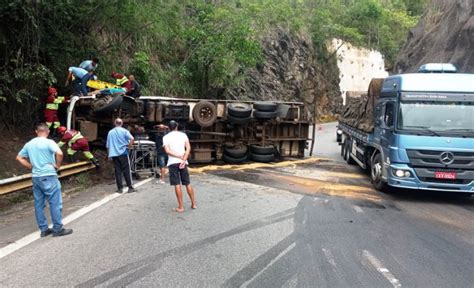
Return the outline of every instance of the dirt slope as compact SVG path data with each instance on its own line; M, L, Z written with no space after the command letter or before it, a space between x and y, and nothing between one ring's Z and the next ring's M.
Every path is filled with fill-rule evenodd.
M455 64L460 72L474 72L474 0L433 0L428 10L422 18L417 26L411 30L406 44L400 52L394 68L395 73L416 71L421 64L432 62L447 62Z

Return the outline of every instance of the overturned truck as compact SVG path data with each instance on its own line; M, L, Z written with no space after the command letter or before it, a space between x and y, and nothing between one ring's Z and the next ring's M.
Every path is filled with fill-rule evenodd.
M190 163L206 163L222 160L228 163L236 164L251 160L261 162L270 162L287 157L304 157L304 151L307 145L309 130L312 120L309 112L304 103L296 102L264 102L200 99L185 99L155 96L143 96L137 99L132 98L119 93L109 95L99 95L79 97L74 96L68 109L68 128L78 129L93 143L97 145L104 145L108 131L112 128L113 119L120 117L137 139L149 139L153 141L156 125L174 120L180 123L180 129L188 135L192 149Z

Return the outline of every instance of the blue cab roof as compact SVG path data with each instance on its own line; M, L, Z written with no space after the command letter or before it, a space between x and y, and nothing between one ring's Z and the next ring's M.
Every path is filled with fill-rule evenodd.
M408 74L401 74L387 77L384 81L382 89L382 95L395 92L439 92L462 93L474 93L474 74L441 73L412 73Z

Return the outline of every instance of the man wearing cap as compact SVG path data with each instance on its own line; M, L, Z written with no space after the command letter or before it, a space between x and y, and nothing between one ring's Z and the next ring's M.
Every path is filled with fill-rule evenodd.
M172 120L168 125L170 132L163 137L163 146L169 157L167 165L169 170L170 180L170 185L175 186L175 191L178 203L178 207L173 210L177 212L184 212L182 189L181 185L184 185L191 201L191 208L196 209L197 208L193 189L190 183L189 173L187 167L187 160L190 154L191 150L189 139L185 133L178 131L178 123Z

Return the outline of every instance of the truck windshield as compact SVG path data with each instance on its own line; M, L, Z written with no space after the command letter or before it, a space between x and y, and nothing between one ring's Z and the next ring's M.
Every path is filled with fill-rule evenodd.
M401 101L399 108L398 124L397 127L400 130L405 130L424 131L433 134L438 135L438 133L474 133L474 102L451 102L429 101Z

